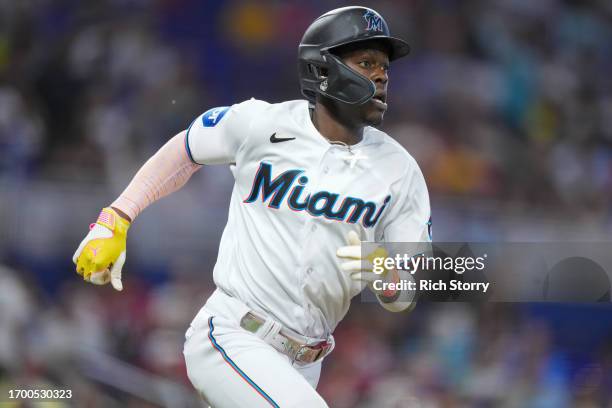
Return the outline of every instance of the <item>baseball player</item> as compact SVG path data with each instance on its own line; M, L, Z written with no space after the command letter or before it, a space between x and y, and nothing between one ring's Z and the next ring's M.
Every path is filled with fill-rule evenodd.
M330 11L315 20L306 31L299 46L299 79L304 99L273 104L253 99L227 107L212 108L195 119L187 129L177 134L143 165L120 197L102 211L74 255L77 271L85 280L97 284L111 283L115 289L122 290L121 271L126 256L126 234L132 221L151 203L181 188L193 174L205 165L229 164L235 180L227 224L223 233L213 276L217 288L198 313L186 333L184 352L189 378L197 390L214 407L327 407L316 389L323 359L334 347L332 332L348 311L350 300L376 277L368 266L373 254L361 254L361 241L430 242L430 206L425 182L417 163L398 143L374 127L380 124L387 109L388 63L409 53L408 44L391 36L385 20L374 10L363 7L346 7ZM398 312L412 305L393 292L375 293L383 308Z

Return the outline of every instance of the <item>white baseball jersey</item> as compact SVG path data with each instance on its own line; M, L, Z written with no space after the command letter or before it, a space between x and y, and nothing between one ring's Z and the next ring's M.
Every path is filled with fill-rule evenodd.
M350 147L331 143L318 132L311 120L308 101L300 100L274 104L252 99L232 106L212 109L197 118L188 129L186 136L186 148L192 160L200 164L230 164L235 180L230 206L228 221L223 233L214 274L215 284L225 292L239 299L255 311L270 316L289 328L305 336L323 338L330 334L347 312L352 297L359 293L361 286L342 271L335 250L347 244L346 237L350 230L358 231L362 241L422 242L430 240L430 205L425 180L416 162L403 147L383 132L371 127L365 128L362 141Z

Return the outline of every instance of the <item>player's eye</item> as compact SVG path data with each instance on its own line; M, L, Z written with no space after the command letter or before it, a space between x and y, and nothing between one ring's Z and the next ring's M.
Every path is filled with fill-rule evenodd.
M367 69L371 67L371 63L369 61L365 60L361 60L358 64L360 66Z

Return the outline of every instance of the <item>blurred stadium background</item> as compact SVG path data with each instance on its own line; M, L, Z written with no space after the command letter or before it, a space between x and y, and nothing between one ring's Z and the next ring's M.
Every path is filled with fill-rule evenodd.
M193 406L195 397L186 377L181 353L184 329L213 288L211 275L233 181L227 167L200 170L183 190L149 208L131 228L123 294L82 283L73 271L71 255L100 209L118 195L140 165L170 137L188 126L192 119L210 107L228 105L252 97L272 102L300 98L296 74L296 47L304 29L320 13L349 3L334 1L82 0L0 0L0 388L24 384L74 390L73 400L44 406L113 407ZM612 227L612 4L609 0L363 1L385 16L394 34L410 41L414 54L390 67L390 109L383 127L417 158L429 183L436 241L608 241ZM386 314L376 306L356 303L336 332L339 347L325 362L319 389L331 407L612 407L612 309L605 305L513 304L421 304L411 316ZM1 395L0 406L34 406L10 401Z

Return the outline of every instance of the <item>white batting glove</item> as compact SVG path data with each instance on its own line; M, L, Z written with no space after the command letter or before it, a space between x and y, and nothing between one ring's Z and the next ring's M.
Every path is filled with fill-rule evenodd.
M356 231L352 230L347 234L348 245L338 249L336 255L344 261L341 264L341 269L349 274L351 279L370 285L376 280L379 279L386 274L386 271L381 274L377 274L373 272L373 262L374 258L387 257L388 253L384 248L379 247L369 254L362 256L361 247L361 242L359 236Z
M356 231L350 231L347 236L348 245L338 249L336 255L344 261L341 264L341 269L349 274L351 279L362 284L366 284L375 295L382 307L393 312L412 310L416 304L414 291L376 290L373 286L374 281L383 279L388 282L398 282L402 279L415 280L410 273L393 269L389 270L385 269L382 273L378 274L373 272L373 261L377 258L386 258L389 256L387 250L382 247L378 247L373 251L368 254L362 255L361 246L361 242Z

